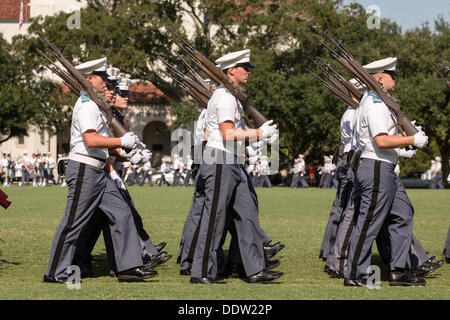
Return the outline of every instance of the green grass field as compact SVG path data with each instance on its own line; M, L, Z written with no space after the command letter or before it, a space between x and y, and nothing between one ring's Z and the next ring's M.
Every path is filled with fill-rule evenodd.
M162 241L168 242L166 250L174 256L169 262L157 269L160 275L145 283L119 283L116 278L108 277L106 261L96 262L97 278L83 279L80 290L69 290L66 285L42 283L42 278L47 265L53 237L64 211L67 190L55 185L45 188L21 188L14 186L5 190L13 203L8 210L0 209L0 237L5 243L0 242L1 258L13 263L0 265L0 299L176 299L227 299L250 300L280 299L285 300L320 299L450 299L450 265L446 264L430 276L425 287L390 287L386 279L384 267L381 289L353 288L343 287L343 280L329 278L323 271L323 262L318 259L318 253L331 206L336 190L275 188L257 190L260 203L260 220L263 227L272 239L286 244L286 248L276 256L282 263L277 269L286 273L277 283L252 285L240 279L230 279L226 285L207 286L189 284L189 277L180 276L176 259L181 231L190 205L193 188L147 187L132 186L129 190L143 219L146 229L156 244ZM415 208L414 232L430 255L441 256L450 221L450 190L419 190L409 189L408 194ZM105 258L105 246L101 237L93 253L95 257ZM374 246L374 263L379 260Z

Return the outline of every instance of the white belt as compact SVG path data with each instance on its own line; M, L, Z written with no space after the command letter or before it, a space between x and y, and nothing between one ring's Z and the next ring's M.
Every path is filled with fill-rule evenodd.
M83 163L99 168L103 168L105 164L105 161L101 161L97 159L91 157L70 152L68 158L71 160Z

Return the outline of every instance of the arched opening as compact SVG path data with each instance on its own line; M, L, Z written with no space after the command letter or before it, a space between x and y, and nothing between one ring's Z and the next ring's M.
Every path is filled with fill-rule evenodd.
M152 167L155 168L161 164L161 159L165 156L170 156L170 134L165 123L160 121L151 121L145 126L143 134L143 141L146 146L151 150L152 154Z

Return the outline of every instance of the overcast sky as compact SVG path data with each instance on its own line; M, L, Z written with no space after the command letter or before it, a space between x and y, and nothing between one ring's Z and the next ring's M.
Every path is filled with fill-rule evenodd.
M439 16L437 15L442 14L445 20L450 21L450 0L344 0L345 4L355 2L360 3L366 10L368 6L375 5L379 7L381 12L381 18L387 18L395 22L402 27L402 32L416 27L420 27L422 23L428 21L432 29L434 29L434 20Z

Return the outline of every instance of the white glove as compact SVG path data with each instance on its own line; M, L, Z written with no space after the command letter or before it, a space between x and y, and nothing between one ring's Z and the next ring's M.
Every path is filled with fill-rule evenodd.
M255 142L254 142L250 144L249 143L249 147L253 148L255 150L261 149L264 146L265 142L266 141L260 140Z
M416 126L416 120L414 120L410 122L413 124L413 125L418 131L423 133L422 126Z
M125 184L124 184L122 180L119 176L116 171L114 171L114 170L110 172L110 176L111 178L116 184L119 189L126 190Z
M138 150L139 149L133 149L129 152L127 153L125 149L121 149L120 153L118 154L122 157L127 159L128 160L135 155Z
M406 150L405 148L402 148L398 149L398 155L402 157L410 159L411 158L416 154L417 150L415 149L410 149Z
M121 137L121 145L123 148L130 149L134 149L140 142L137 136L131 132L127 132L124 136Z
M249 159L248 160L250 165L254 165L258 160L260 156L261 155L256 154L256 155L249 157Z
M143 159L144 158L142 154L142 150L138 149L138 151L128 160L134 165L139 164Z
M277 132L276 132L269 138L268 143L272 145L274 143L279 139L279 136Z
M258 156L258 157L261 156L261 150L259 148L255 148L251 145L246 148L249 158L251 157Z
M265 140L267 141L276 131L277 125L271 125L273 121L274 120L270 120L266 122L258 129L261 129L261 135L260 140Z
M141 153L143 157L142 161L144 162L142 163L145 163L152 159L152 152L150 150L146 149L144 149Z
M414 137L413 147L414 146L418 148L424 148L428 143L428 137L424 134L423 130L422 132L418 131L413 137Z

